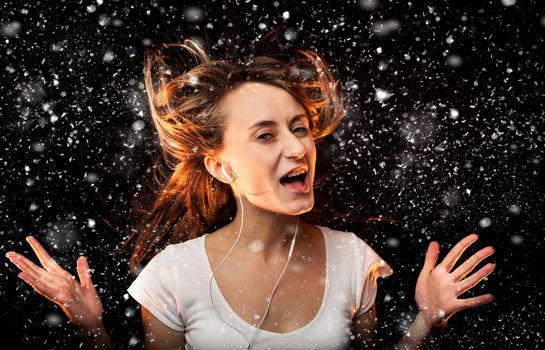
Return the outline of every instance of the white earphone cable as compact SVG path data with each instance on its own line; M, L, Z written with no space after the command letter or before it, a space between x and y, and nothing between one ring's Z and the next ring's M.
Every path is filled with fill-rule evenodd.
M264 320L269 310L272 300L272 298L277 287L289 263L294 246L295 240L295 238L297 234L297 230L298 226L299 216L297 216L297 224L295 233L288 255L288 259L271 293L266 310L263 316L261 321L256 328L256 329L248 345L248 349L250 349L250 343L251 343Z
M223 322L230 327L235 330L239 333L246 339L247 339L242 332L232 326L223 319L217 309L215 305L212 297L211 286L212 280L215 273L218 269L224 262L231 253L240 237L242 231L244 220L244 210L243 205L240 194L238 190L237 186L233 186L237 192L239 200L241 207L241 223L239 231L237 238L226 255L213 271L209 281L209 295L215 311ZM272 300L275 291L288 265L292 255L294 249L296 237L298 232L299 215L297 217L297 222L294 236L291 243L290 249L288 253L288 259L273 289L268 299L268 304L265 312L261 320L248 343L247 349L250 349L251 343L264 320L269 310Z

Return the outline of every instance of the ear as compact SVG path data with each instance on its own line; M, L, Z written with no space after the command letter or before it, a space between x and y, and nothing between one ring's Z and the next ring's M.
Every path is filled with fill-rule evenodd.
M205 156L204 161L205 166L208 172L214 177L220 181L228 184L229 183L228 179L225 178L225 176L221 170L222 163L217 159L213 157L207 156Z

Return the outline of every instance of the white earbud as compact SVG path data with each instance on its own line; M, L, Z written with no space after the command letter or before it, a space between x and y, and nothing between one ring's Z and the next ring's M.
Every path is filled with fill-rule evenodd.
M224 175L228 180L228 181L233 182L234 182L234 180L227 172L223 164L222 163L221 170Z
M247 194L254 196L265 194L265 193L274 191L270 188L264 191L258 192L257 193L248 191L243 185L240 181L236 185L235 183L236 187L241 187L241 191L242 190ZM222 163L221 170L222 172L226 178L229 182L230 183L234 183L235 180L233 178L227 171L224 165ZM233 173L235 178L237 177L236 173L231 168L231 172Z

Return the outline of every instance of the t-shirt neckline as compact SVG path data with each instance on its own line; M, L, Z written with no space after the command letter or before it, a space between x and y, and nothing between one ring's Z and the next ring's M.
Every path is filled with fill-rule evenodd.
M259 328L260 332L273 336L280 337L287 337L301 333L310 328L320 319L325 309L329 292L330 278L330 249L327 235L324 231L328 228L319 225L315 225L321 232L324 239L326 254L326 279L322 302L319 310L312 320L302 327L286 333L282 333L274 332ZM245 327L248 328L253 332L258 328L250 324L239 316L231 307L225 298L218 285L214 276L212 279L216 294L219 294L221 301L230 314L241 324ZM209 235L207 233L201 236L201 247L207 268L208 272L211 276L213 272L205 247L205 236Z

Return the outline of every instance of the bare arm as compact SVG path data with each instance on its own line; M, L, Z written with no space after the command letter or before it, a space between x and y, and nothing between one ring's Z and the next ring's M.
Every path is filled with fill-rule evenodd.
M354 338L351 342L352 349L373 349L377 346L376 342L377 326L376 310L374 302L372 306L367 312L354 319L351 328L352 334Z
M144 348L147 350L180 349L185 349L185 332L178 331L174 330L167 326L149 312L143 305L141 308L142 321L144 330Z

